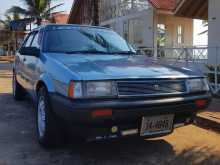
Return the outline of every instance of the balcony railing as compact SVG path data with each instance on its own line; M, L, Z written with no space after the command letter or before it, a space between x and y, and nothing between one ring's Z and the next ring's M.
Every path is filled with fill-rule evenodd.
M197 72L199 72L204 74L208 77L210 84L211 89L212 87L212 92L215 94L220 94L220 65L216 63L217 64L211 64L213 65L208 64L208 51L210 48L213 53L212 56L213 56L217 59L218 48L214 47L189 47L187 48L159 48L156 50L152 48L141 48L137 51L142 54L146 55L155 59L160 63L163 64L170 65L178 67L183 67L191 69Z
M140 11L149 9L149 3L147 1L139 2L135 2L131 0L132 1L124 2L116 3L116 4L108 6L109 5L102 4L101 7L101 21L104 21L118 17L124 16L132 13Z

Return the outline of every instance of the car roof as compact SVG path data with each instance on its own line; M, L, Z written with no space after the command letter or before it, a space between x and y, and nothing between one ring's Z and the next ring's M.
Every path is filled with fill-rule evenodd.
M64 28L62 29L71 28L77 27L84 28L90 28L101 29L112 30L109 28L98 26L83 25L73 24L50 24L46 25L43 25L36 28L31 31L38 31L42 29L43 30L57 29L55 28L60 29Z

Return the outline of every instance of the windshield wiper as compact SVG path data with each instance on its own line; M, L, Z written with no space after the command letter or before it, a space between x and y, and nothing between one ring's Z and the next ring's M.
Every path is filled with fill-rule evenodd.
M132 55L137 54L135 52L131 51L119 51L115 52L111 52L110 54L124 54L129 55L134 54Z
M68 51L64 53L69 54L91 54L89 53L94 54L108 54L108 52L95 50L84 50L80 51Z

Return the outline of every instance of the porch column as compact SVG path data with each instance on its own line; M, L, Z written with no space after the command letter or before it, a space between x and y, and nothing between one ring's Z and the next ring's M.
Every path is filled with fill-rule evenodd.
M158 55L158 51L157 48L158 50L157 43L157 38L158 34L157 30L158 20L158 16L155 10L154 13L153 20L154 18L153 24L154 28L153 26L153 34L154 38L153 36L154 40L154 57L156 60L158 56L157 53Z
M208 54L209 55L208 59L208 63L211 65L216 65L220 64L220 36L219 38L220 30L220 0L209 0L209 19L208 26L209 24L208 31L208 43L209 47Z

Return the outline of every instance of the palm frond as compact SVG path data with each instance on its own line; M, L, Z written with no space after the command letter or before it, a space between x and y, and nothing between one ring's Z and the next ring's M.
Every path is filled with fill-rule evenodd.
M208 30L206 30L200 33L199 34L199 35L208 34Z
M22 0L27 7L33 6L31 7L35 6L34 1L35 0Z
M28 15L28 11L27 10L22 8L18 6L14 6L7 10L7 13L16 13L24 15Z
M59 3L61 4L58 4L48 9L45 13L51 13L52 12L59 7L64 5L64 3Z

